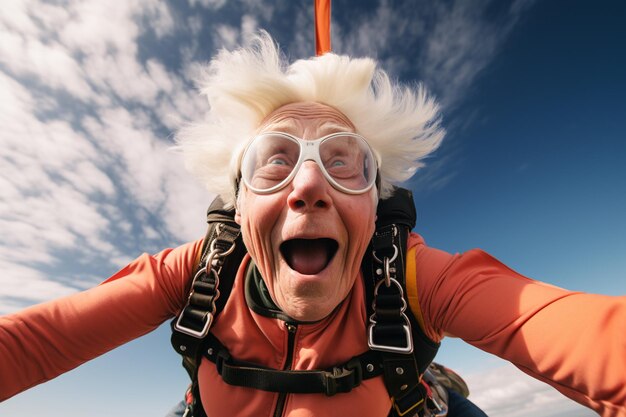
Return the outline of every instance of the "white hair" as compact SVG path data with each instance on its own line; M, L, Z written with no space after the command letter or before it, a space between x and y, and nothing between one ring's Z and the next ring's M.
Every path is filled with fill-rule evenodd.
M177 143L182 150L187 168L201 180L211 192L218 193L226 203L234 204L239 161L244 148L252 138L266 116L283 105L296 102L318 102L335 108L350 120L358 133L365 137L381 162L380 169L381 186L378 195L383 199L390 196L393 185L407 180L424 164L420 161L438 147L445 133L440 124L439 108L433 98L429 97L421 85L405 86L392 82L386 72L379 68L372 58L354 58L329 53L289 64L267 32L261 31L249 46L232 51L221 50L208 65L199 84L201 91L208 99L210 110L207 121L182 128L177 135Z

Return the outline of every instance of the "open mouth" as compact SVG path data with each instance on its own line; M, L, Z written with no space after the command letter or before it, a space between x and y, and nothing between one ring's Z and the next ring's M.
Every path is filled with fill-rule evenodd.
M304 275L313 275L322 271L331 261L338 249L338 244L335 240L328 238L321 238L317 239L293 239L283 242L280 246L280 251L290 268Z

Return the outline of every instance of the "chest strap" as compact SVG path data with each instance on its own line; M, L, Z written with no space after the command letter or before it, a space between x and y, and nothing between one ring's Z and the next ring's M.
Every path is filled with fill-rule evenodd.
M206 343L206 348L203 353L205 357L216 365L217 371L225 382L231 385L253 388L265 391L295 394L310 393L322 393L329 397L339 393L346 393L360 385L363 380L373 378L383 374L383 362L380 352L369 350L360 355L354 357L346 362L324 370L278 370L260 366L253 363L233 359L228 351L214 335L209 333Z

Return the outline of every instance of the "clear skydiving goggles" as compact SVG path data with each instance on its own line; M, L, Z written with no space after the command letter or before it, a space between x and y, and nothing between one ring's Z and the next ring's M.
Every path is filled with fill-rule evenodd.
M280 190L292 181L304 161L316 162L324 176L334 188L348 194L360 194L369 191L377 180L378 162L372 150L364 138L358 134L346 132L334 133L315 140L305 140L289 134L280 132L265 132L255 137L244 151L241 166L241 179L250 190L258 194L269 194Z

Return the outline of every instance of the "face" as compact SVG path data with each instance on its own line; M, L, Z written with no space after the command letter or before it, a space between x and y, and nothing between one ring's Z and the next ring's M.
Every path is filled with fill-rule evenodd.
M250 190L242 182L237 205L236 220L241 226L244 243L260 271L274 301L288 316L301 321L317 321L329 315L349 293L359 273L361 260L374 231L377 194L375 187L362 194L348 194L334 188L325 177L315 161L305 161L289 184L272 194L257 194ZM266 118L257 132L284 132L309 141L337 132L355 132L351 122L341 113L333 108L317 103L294 103L279 108Z

